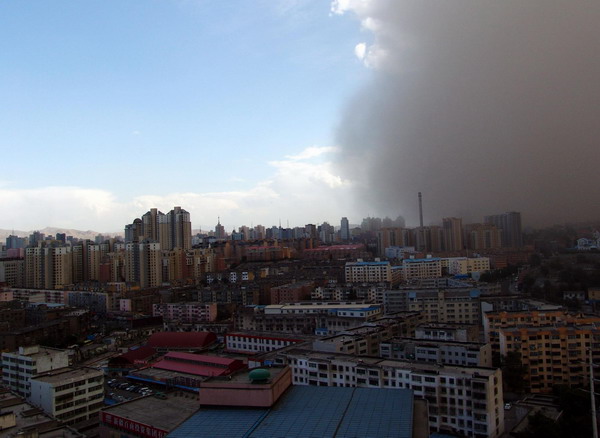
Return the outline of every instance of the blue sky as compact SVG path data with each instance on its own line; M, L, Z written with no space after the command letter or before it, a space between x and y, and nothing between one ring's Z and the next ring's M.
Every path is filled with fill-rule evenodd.
M27 230L47 226L116 231L154 205L165 211L178 204L192 212L193 228L213 228L219 214L227 228L260 223L267 226L289 219L291 225L328 220L337 223L342 215L358 221L347 198L350 184L334 172L335 153L334 133L345 104L372 75L354 54L356 45L370 38L353 14L332 14L329 1L278 1L124 0L76 1L40 0L27 2L9 1L0 2L0 147L4 154L0 187L0 201L4 207L0 227Z

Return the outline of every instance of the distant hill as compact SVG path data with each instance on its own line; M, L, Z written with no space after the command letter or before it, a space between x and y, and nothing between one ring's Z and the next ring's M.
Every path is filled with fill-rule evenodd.
M98 231L89 230L85 231L73 229L68 229L53 227L47 227L43 229L26 231L18 230L12 230L0 229L0 239L5 240L9 235L14 234L20 237L27 237L35 231L39 231L43 233L47 236L54 236L58 233L64 233L68 236L72 236L81 239L89 239L93 240L99 234L110 237L114 237L118 235L122 236L124 233L96 232Z

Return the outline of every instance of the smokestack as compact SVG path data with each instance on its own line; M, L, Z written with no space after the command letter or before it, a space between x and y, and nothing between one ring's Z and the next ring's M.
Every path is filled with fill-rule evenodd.
M421 192L418 192L419 208L419 213L420 227L422 230L423 226L423 219L422 200L422 196Z
M422 252L425 248L425 241L424 237L423 220L422 199L422 195L421 192L418 192L419 208L419 215L420 225L418 235L418 249Z

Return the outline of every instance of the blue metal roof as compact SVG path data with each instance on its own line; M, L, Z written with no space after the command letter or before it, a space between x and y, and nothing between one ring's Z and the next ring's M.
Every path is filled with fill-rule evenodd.
M412 391L408 390L357 388L337 432L336 437L395 437L412 438L413 408L413 400Z
M226 438L242 437L247 436L247 432L252 430L255 425L270 412L266 409L245 409L241 408L219 409L205 409L203 408L167 436L170 438L195 438L199 437Z
M353 266L383 266L388 265L391 263L388 261L382 261L378 262L350 262L346 265Z
M441 258L433 257L432 258L428 258L410 259L405 259L404 258L403 263L420 262L433 261L437 261L441 260Z
M413 398L412 391L404 389L384 389L304 386L293 386L282 397L272 409L251 409L229 408L213 409L204 407L174 431L169 434L168 438L188 438L200 436L254 438L289 437L387 437L412 438Z

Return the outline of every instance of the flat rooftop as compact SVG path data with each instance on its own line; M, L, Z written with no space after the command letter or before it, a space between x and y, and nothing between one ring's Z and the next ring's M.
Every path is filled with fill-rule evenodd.
M419 338L401 337L395 337L390 340L386 341L382 341L382 343L410 343L417 344L420 346L429 346L433 347L442 346L459 346L475 348L480 348L485 347L486 343L472 341L472 342L465 341L443 340L435 340Z
M0 406L3 414L14 413L17 425L6 429L0 432L0 436L16 436L18 432L28 432L37 431L40 438L54 438L58 437L65 438L81 438L83 435L47 415L41 410L29 404L24 400L8 391L4 390L0 390Z
M279 307L275 307L267 306L267 309L274 308L279 308L283 311L306 310L316 309L337 310L345 310L362 309L375 308L379 308L383 305L375 305L371 303L356 303L354 304L338 304L334 305L320 304L310 305L312 304L288 305L284 305Z
M251 383L249 375L252 369L244 369L243 371L237 372L225 377L210 377L205 380L206 383L218 382L221 383L232 383L236 384L243 383ZM269 371L271 376L271 380L272 380L284 371L286 367L277 366L273 367L258 367L261 369L265 369Z
M197 396L189 393L173 393L167 395L167 399L162 399L152 396L148 396L135 399L106 408L101 411L109 414L114 415L165 430L170 431L172 430L198 410L199 406L199 402Z
M25 356L30 358L35 359L52 356L63 353L65 353L66 350L57 349L49 347L37 346L37 352L35 347L25 347L24 353L20 355L19 350L5 353L2 354L14 355L19 356ZM31 353L27 353L28 350L35 351Z
M206 380L206 376L191 375L187 373L180 372L155 368L143 368L143 369L132 371L128 377L134 378L139 378L142 380L147 380L159 384L164 384L168 381L186 381L186 379L192 379L199 382Z
M242 409L236 408L202 409L167 436L171 438L191 438L201 436L209 436L215 438L230 438L241 437L260 438L283 437L289 438L300 437L355 437L381 437L412 438L413 426L413 391L402 389L382 389L302 386L291 386L272 409Z
M331 362L332 360L343 361L351 363L388 367L399 368L416 371L435 372L443 371L446 375L452 373L462 375L467 373L474 374L476 373L482 376L489 376L495 374L496 370L495 368L452 365L439 365L432 363L428 363L404 360L386 359L374 357L366 357L340 353L322 352L298 349L287 350L286 354L297 356L301 356L307 359L316 361Z
M68 367L57 369L35 376L34 379L38 381L46 382L50 384L61 383L67 380L78 380L83 378L103 376L103 371L93 368L74 368Z

